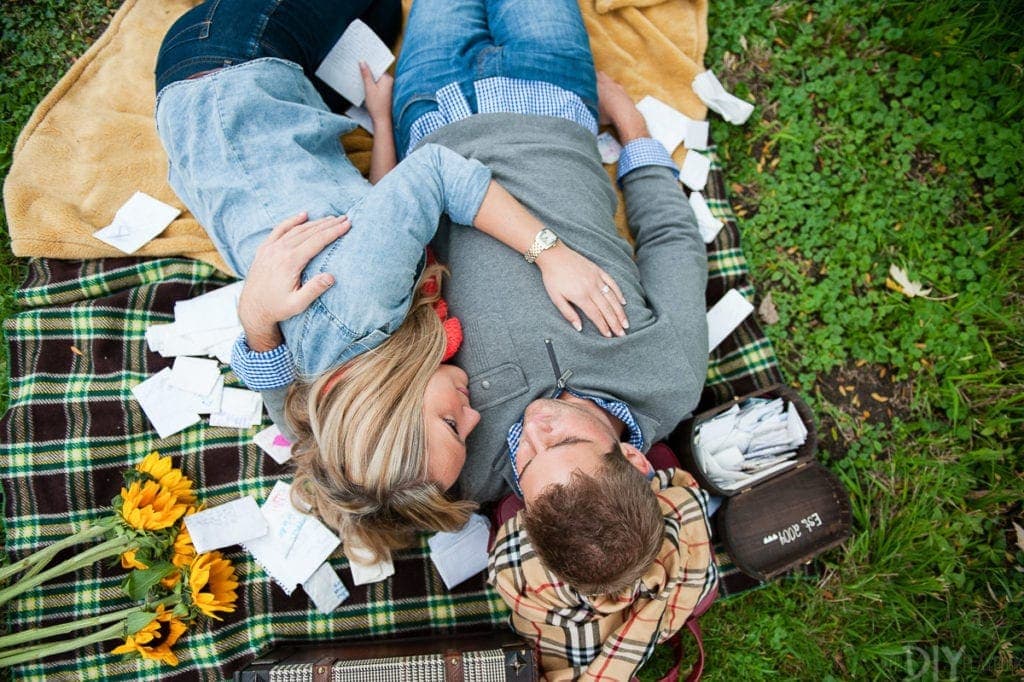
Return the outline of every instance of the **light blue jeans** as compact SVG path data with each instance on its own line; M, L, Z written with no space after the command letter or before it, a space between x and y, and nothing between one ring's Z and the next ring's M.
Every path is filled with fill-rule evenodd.
M547 82L576 94L597 118L597 98L596 75L588 38L576 0L414 0L405 30L404 41L396 69L393 108L398 150L405 150L408 145L410 126L422 115L438 108L435 93L444 86L457 82L473 112L477 111L473 82L486 78L504 77Z

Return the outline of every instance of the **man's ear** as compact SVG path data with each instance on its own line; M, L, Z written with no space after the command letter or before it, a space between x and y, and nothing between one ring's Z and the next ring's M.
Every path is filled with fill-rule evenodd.
M639 449L627 442L620 442L620 446L623 453L627 459L640 473L646 476L654 470L653 466Z

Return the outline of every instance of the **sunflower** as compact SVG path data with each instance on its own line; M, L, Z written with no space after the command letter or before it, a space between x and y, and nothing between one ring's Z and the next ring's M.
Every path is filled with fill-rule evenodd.
M149 568L148 565L138 560L136 557L137 550L133 549L125 552L121 556L121 566L125 569L133 569L144 570Z
M188 566L196 559L196 552L189 533L186 526L182 524L173 544L172 549L171 563L175 566L176 570L163 579L161 583L166 589L172 589L177 583L180 577L181 571L184 567Z
M128 525L137 530L163 530L175 524L186 512L188 507L171 492L155 481L140 482L136 480L127 489L121 488L121 516Z
M192 481L183 475L180 470L172 467L171 457L161 457L158 452L154 451L147 456L136 466L136 470L146 474L176 496L179 501L186 503L194 503L196 498L195 493L192 489Z
M189 572L189 586L191 590L193 603L201 612L210 617L219 620L219 616L215 615L217 611L231 612L235 610L234 602L237 598L236 589L238 585L232 564L218 550L201 555L192 561Z
M173 666L178 664L178 659L170 649L187 630L187 626L170 611L166 611L164 605L160 604L156 610L156 618L139 631L132 635L128 635L124 644L113 649L111 653L120 654L138 652L144 659L159 660Z

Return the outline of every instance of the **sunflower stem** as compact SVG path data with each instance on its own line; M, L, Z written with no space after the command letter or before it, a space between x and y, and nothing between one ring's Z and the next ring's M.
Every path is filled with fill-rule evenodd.
M130 538L121 536L111 539L94 546L67 560L39 574L20 581L0 591L0 605L5 604L13 598L51 579L79 569L110 557L118 555L130 548L131 542Z
M125 623L122 621L91 634L67 641L55 642L21 650L15 653L6 653L0 654L0 668L4 668L53 655L70 651L110 639L123 637Z
M87 527L40 550L16 562L0 568L0 582L27 569L31 569L33 575L38 572L61 551L67 548L87 541L103 534L113 526L113 518ZM28 573L25 577L31 577Z
M172 595L156 602L145 605L138 605L121 610L43 628L36 628L6 635L0 637L0 658L10 655L16 652L2 651L26 642L37 642L44 639L106 624L114 621L126 619L130 614L150 608L154 608L158 605L172 606L180 600L177 596ZM38 646L48 646L44 644Z

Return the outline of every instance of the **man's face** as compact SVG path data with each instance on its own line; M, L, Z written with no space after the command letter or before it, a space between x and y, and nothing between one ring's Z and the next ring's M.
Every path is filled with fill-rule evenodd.
M590 401L565 394L564 398L534 400L524 412L523 430L516 456L521 489L527 505L548 486L567 483L574 471L578 470L588 475L595 475L600 468L603 455L611 450L619 441L607 413Z

